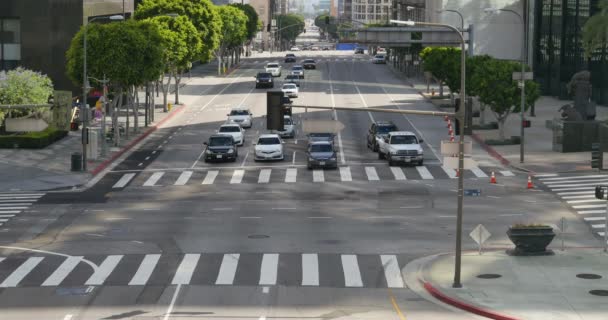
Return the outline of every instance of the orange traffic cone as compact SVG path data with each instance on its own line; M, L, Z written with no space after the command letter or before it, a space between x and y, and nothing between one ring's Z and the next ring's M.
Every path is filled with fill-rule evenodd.
M528 176L527 187L527 189L533 189L534 187L533 182L532 184L531 176Z
M447 128L450 128L452 126L451 122L452 121L448 119L447 124Z
M497 183L496 176L495 178L495 173L493 172L492 171L491 176L490 183L495 184Z

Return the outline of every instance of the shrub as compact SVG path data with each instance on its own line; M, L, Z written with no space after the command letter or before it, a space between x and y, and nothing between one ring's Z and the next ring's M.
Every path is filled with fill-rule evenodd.
M36 149L43 148L61 139L67 135L68 131L61 130L50 127L40 132L32 132L21 134L6 135L0 136L0 148L13 148Z

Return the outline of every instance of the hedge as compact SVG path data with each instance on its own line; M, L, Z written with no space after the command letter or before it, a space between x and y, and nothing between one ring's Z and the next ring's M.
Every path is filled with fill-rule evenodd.
M0 148L12 148L35 149L43 148L65 137L68 133L67 131L56 129L51 127L39 132L31 132L22 134L6 135L0 135Z

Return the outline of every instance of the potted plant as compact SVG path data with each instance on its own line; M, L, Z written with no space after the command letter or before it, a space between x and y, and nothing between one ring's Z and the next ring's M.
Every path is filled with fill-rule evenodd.
M507 253L511 255L522 256L552 255L553 251L545 249L551 242L555 236L553 228L547 225L539 224L516 224L511 226L507 232L509 239L517 246L513 249L507 250Z

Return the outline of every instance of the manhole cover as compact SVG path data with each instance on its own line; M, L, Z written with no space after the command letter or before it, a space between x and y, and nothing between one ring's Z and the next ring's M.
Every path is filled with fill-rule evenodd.
M601 279L602 277L602 276L595 274L588 274L585 273L581 274L577 274L576 276L577 278L586 279Z
M477 277L481 279L496 279L501 277L501 275L499 274L481 274L477 276Z
M248 238L253 239L262 239L269 238L269 236L267 235L256 234L252 235L249 235Z
M608 290L590 290L589 293L596 296L608 296Z

